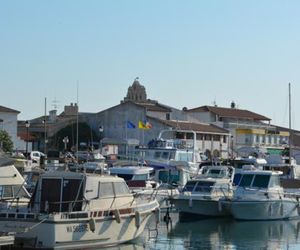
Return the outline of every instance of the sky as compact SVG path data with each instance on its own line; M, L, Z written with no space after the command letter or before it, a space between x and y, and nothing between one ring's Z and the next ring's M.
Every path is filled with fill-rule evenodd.
M300 74L300 1L255 0L243 1L221 0L217 1L191 0L186 1L178 0L67 0L30 1L0 0L0 105L21 111L17 119L25 120L44 115L44 101L47 97L47 111L56 108L60 114L64 106L78 101L80 112L98 112L119 104L127 94L127 90L137 76L146 89L147 97L178 109L196 107L216 104L221 107L229 107L233 100L239 109L246 109L260 114L272 119L272 124L288 126L288 84L291 83L292 125L294 129L300 130Z

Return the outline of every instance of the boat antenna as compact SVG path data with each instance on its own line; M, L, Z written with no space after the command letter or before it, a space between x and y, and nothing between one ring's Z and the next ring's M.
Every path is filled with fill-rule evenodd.
M79 122L79 104L78 97L78 93L79 85L77 80L77 109L76 122L77 126L76 124L76 160L78 165L78 146L79 138L78 140L79 132L78 124Z

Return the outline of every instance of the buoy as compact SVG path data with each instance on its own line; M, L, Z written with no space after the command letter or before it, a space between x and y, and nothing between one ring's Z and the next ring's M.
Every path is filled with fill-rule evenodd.
M115 218L118 224L119 222L120 224L121 220L120 213L118 209L117 209L115 210L114 211Z
M94 218L90 218L89 223L90 230L93 232L95 232L95 228L96 224L95 226L96 223Z
M141 216L139 211L136 211L135 214L135 221L136 227L140 227L141 221Z

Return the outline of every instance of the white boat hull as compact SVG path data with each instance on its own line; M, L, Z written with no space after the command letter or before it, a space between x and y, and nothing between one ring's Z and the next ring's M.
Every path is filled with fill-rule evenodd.
M240 220L273 220L290 219L299 217L300 210L299 203L295 200L284 199L280 200L273 200L251 201L231 201L229 207L231 213L234 218Z
M127 215L116 218L110 216L102 218L84 219L66 219L56 220L55 218L44 220L46 221L38 220L25 221L6 218L0 218L0 231L16 231L15 242L15 246L18 247L20 246L28 248L66 249L70 249L108 246L115 245L132 240L140 236L153 212L149 211Z
M212 217L216 217L229 216L230 214L228 211L222 208L222 204L217 200L194 199L193 199L175 198L177 199L172 199L171 202L173 203L180 213L189 214L194 215L194 214L202 216Z

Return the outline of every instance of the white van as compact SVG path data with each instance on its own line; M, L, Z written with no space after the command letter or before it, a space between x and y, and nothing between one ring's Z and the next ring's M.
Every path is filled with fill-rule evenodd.
M40 161L41 157L45 157L45 154L39 151L32 151L30 154L30 159L31 159L33 163L40 163Z

